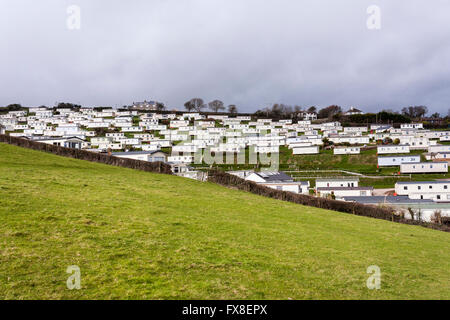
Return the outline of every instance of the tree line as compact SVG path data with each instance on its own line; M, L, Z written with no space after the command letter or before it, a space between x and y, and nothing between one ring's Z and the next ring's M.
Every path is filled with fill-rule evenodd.
M297 105L293 106L276 103L269 107L255 111L255 115L261 117L301 119L305 113L316 113L318 119L325 119L337 121L346 121L358 123L373 122L384 122L405 123L424 118L428 113L428 108L425 106L411 106L402 108L401 112L394 111L389 109L385 109L377 113L370 113L346 115L341 106L335 105L331 105L318 110L316 106L302 107ZM440 114L436 112L431 115L431 118L441 118ZM450 110L449 108L447 118L450 118Z
M184 103L184 107L188 112L195 111L199 112L203 111L208 108L212 111L217 113L218 112L223 112L226 110L230 113L234 114L239 112L238 111L237 107L235 104L231 104L226 107L224 103L220 100L216 99L208 103L205 103L203 99L199 98L193 98L188 101Z

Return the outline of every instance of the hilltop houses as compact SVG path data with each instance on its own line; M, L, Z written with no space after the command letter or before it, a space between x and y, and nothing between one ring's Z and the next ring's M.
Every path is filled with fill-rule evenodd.
M152 162L162 161L169 164L174 174L184 177L204 181L209 168L223 165L228 169L238 164L244 158L245 170L229 172L242 178L273 189L307 195L311 189L307 180L312 176L317 177L314 190L317 196L334 198L338 200L374 203L388 199L397 205L428 203L445 202L447 195L434 192L422 195L398 193L398 200L390 194L381 199L365 179L365 185L360 186L358 177L327 178L329 170L318 170L313 173L304 170L304 181L298 181L275 168L265 171L269 166L262 163L261 159L281 159L286 170L303 170L301 159L313 162L332 157L354 163L364 158L364 166L371 166L374 172L368 174L407 175L414 179L414 174L436 174L447 173L450 156L450 145L438 144L450 139L450 131L440 130L424 130L422 124L404 124L399 128L384 124L370 124L354 126L346 126L337 121L313 123L318 115L304 112L302 120L259 118L251 116L215 114L204 114L197 112L160 113L155 111L158 103L154 101L135 102L132 108L120 110L111 108L98 109L86 108L75 109L42 107L0 114L0 133L58 146L110 154L117 157ZM341 174L348 174L348 168L333 167L328 169L342 169ZM360 110L353 108L350 112L359 115ZM388 167L399 167L394 171Z

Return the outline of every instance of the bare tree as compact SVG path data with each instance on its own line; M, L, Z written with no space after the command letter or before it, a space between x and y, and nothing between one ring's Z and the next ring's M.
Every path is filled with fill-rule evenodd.
M211 110L217 113L218 111L223 110L225 109L224 104L222 101L218 100L214 100L210 102L209 101L208 105Z
M191 101L192 100L188 101L185 103L184 104L185 109L189 112L193 110L194 108L194 107L191 102Z
M238 112L236 105L232 104L228 106L228 112L234 114Z
M200 112L200 111L206 107L204 103L203 99L199 98L192 98L192 99L185 103L184 105L187 111L190 111L195 110Z

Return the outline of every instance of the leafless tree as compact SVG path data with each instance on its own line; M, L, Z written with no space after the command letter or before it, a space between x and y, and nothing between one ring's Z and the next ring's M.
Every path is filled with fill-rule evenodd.
M223 110L225 109L224 104L222 101L218 100L214 100L210 102L209 101L208 105L211 110L217 113L218 111Z
M203 99L199 98L192 98L192 99L185 103L184 105L187 111L190 111L195 110L199 112L206 107L204 103Z
M236 105L232 104L228 106L228 112L234 114L238 112Z

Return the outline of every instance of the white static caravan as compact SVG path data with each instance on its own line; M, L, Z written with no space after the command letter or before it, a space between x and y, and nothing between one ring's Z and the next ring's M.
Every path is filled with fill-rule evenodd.
M194 157L192 156L188 156L172 155L167 158L168 163L169 162L174 163L191 163L194 161Z
M160 150L159 146L155 145L145 144L139 144L141 145L137 145L136 148L140 148L144 151L153 151Z
M446 152L450 152L450 145L433 145L428 147L428 153Z
M423 129L423 123L408 123L406 124L401 124L401 129Z
M318 187L320 188L316 188L316 191L319 197L326 197L332 194L338 199L343 197L360 196L372 196L373 192L373 187Z
M112 153L112 155L121 158L125 158L144 161L151 162L165 162L166 160L166 155L165 153L161 151L156 150L154 151L148 151L126 152L120 152Z
M383 157L379 156L378 159L378 166L380 167L395 166L399 166L403 163L416 163L420 162L420 155L405 155L399 156L401 155L397 156L385 156Z
M298 147L305 147L312 146L312 143L306 140L306 139L302 142L298 142L292 143L288 145L288 148L291 149Z
M405 163L400 165L400 172L403 173L447 173L448 171L448 163L446 162L420 162L418 163Z
M306 146L302 147L296 147L292 148L293 151L293 155L299 155L314 154L318 154L319 152L319 146Z
M339 179L327 178L323 178L321 179L316 179L316 188L323 188L334 187L332 188L341 187L358 187L359 182L359 178L347 178Z
M377 147L377 153L380 154L387 154L406 153L410 153L410 149L409 145L382 145Z
M333 153L336 155L349 154L360 154L360 147L337 147L333 149Z
M450 202L450 181L414 181L412 182L397 182L395 185L395 191L396 195L402 196L406 195L411 199L428 199L432 200L436 202Z
M170 140L162 139L154 139L150 141L150 145L155 145L159 146L159 148L167 147L171 147L172 145L171 141Z
M343 133L359 133L366 132L368 131L368 127L344 127Z
M337 135L339 136L334 135L329 137L329 140L336 144L342 143L357 144L368 144L370 141L369 136L353 136Z
M255 146L254 148L254 152L259 153L279 153L279 146Z
M192 144L180 144L172 147L172 152L177 152L190 153L194 153L198 151L198 147Z
M121 130L123 132L143 132L144 130L144 128L139 126L132 126L128 127L122 127Z
M422 137L406 136L400 136L400 143L405 145L405 143L409 145L411 150L414 150L427 149L428 147L436 144L436 141L432 140L430 140L427 138Z
M115 133L106 133L106 138L112 138L114 140L126 137L124 133L117 132L113 132ZM136 138L139 138L137 137L136 136L135 134L135 137Z

